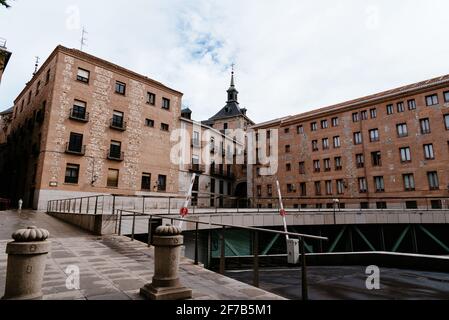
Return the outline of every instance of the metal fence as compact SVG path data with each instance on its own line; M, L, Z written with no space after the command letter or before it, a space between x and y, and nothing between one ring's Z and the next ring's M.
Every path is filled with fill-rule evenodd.
M182 218L170 217L158 214L144 214L140 212L136 212L124 210L118 210L119 220L118 234L121 235L121 225L124 217L132 217L132 225L131 240L134 241L135 235L136 217L148 217L148 246L153 245L153 236L152 227L155 219L169 219L172 225L177 221L181 221L195 224L194 264L199 265L199 225L215 226L221 228L220 237L220 253L219 274L225 274L226 259L231 257L226 257L225 252L225 237L226 229L234 229L250 231L252 233L253 245L253 255L249 256L253 259L253 285L259 288L259 233L268 233L298 238L300 251L301 279L301 293L303 301L308 299L307 272L307 267L305 249L305 243L304 239L312 239L316 240L327 241L327 237L281 231L236 225L224 224L220 223L204 222Z

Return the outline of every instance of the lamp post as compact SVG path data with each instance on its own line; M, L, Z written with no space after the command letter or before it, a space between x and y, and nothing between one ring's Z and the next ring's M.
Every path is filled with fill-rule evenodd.
M339 202L339 199L335 199L334 198L333 203L334 201L333 210L334 224L336 224L336 206Z

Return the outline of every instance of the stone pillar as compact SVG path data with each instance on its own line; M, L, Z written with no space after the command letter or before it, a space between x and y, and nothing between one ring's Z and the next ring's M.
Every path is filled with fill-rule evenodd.
M151 300L175 300L188 299L192 298L192 290L181 285L178 274L180 255L183 242L182 230L176 226L167 225L158 227L153 238L153 243L155 247L155 252L154 261L155 265L153 280L152 284L147 284L140 290L140 294Z
M44 229L39 229L35 227L30 227L27 229L21 229L13 233L12 237L15 241L7 243L6 252L8 256L5 294L2 299L21 300L42 299L42 285L46 263L47 253L49 252L51 243L45 240L49 237L49 232Z

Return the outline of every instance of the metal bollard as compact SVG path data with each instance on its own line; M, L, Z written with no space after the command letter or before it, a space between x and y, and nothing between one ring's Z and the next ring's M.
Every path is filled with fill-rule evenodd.
M49 236L49 232L44 229L39 229L35 227L30 227L27 229L21 229L13 233L12 237L15 241L7 243L6 252L8 256L5 294L2 299L21 300L33 300L42 299L42 285L46 263L47 255L50 250L51 242L46 240Z
M148 299L155 300L179 300L192 298L192 290L181 285L178 274L180 255L183 242L182 229L171 225L157 227L153 240L153 244L155 248L154 261L155 266L153 280L151 284L147 284L140 290L140 294Z

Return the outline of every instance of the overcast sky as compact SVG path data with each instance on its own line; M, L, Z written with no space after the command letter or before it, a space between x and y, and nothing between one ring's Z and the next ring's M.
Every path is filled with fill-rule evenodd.
M230 64L236 63L236 81L241 106L248 108L248 114L254 121L259 122L306 111L449 73L449 18L449 0L370 1L350 0L291 1L287 0L268 1L254 0L134 0L130 1L104 0L38 0L9 0L13 8L8 9L0 8L0 37L8 39L8 48L13 54L0 86L0 111L10 106L33 73L35 56L40 56L44 60L58 44L79 49L82 25L88 30L86 52L92 54L148 76L184 93L183 104L193 110L195 120L206 120L224 106L230 79Z

